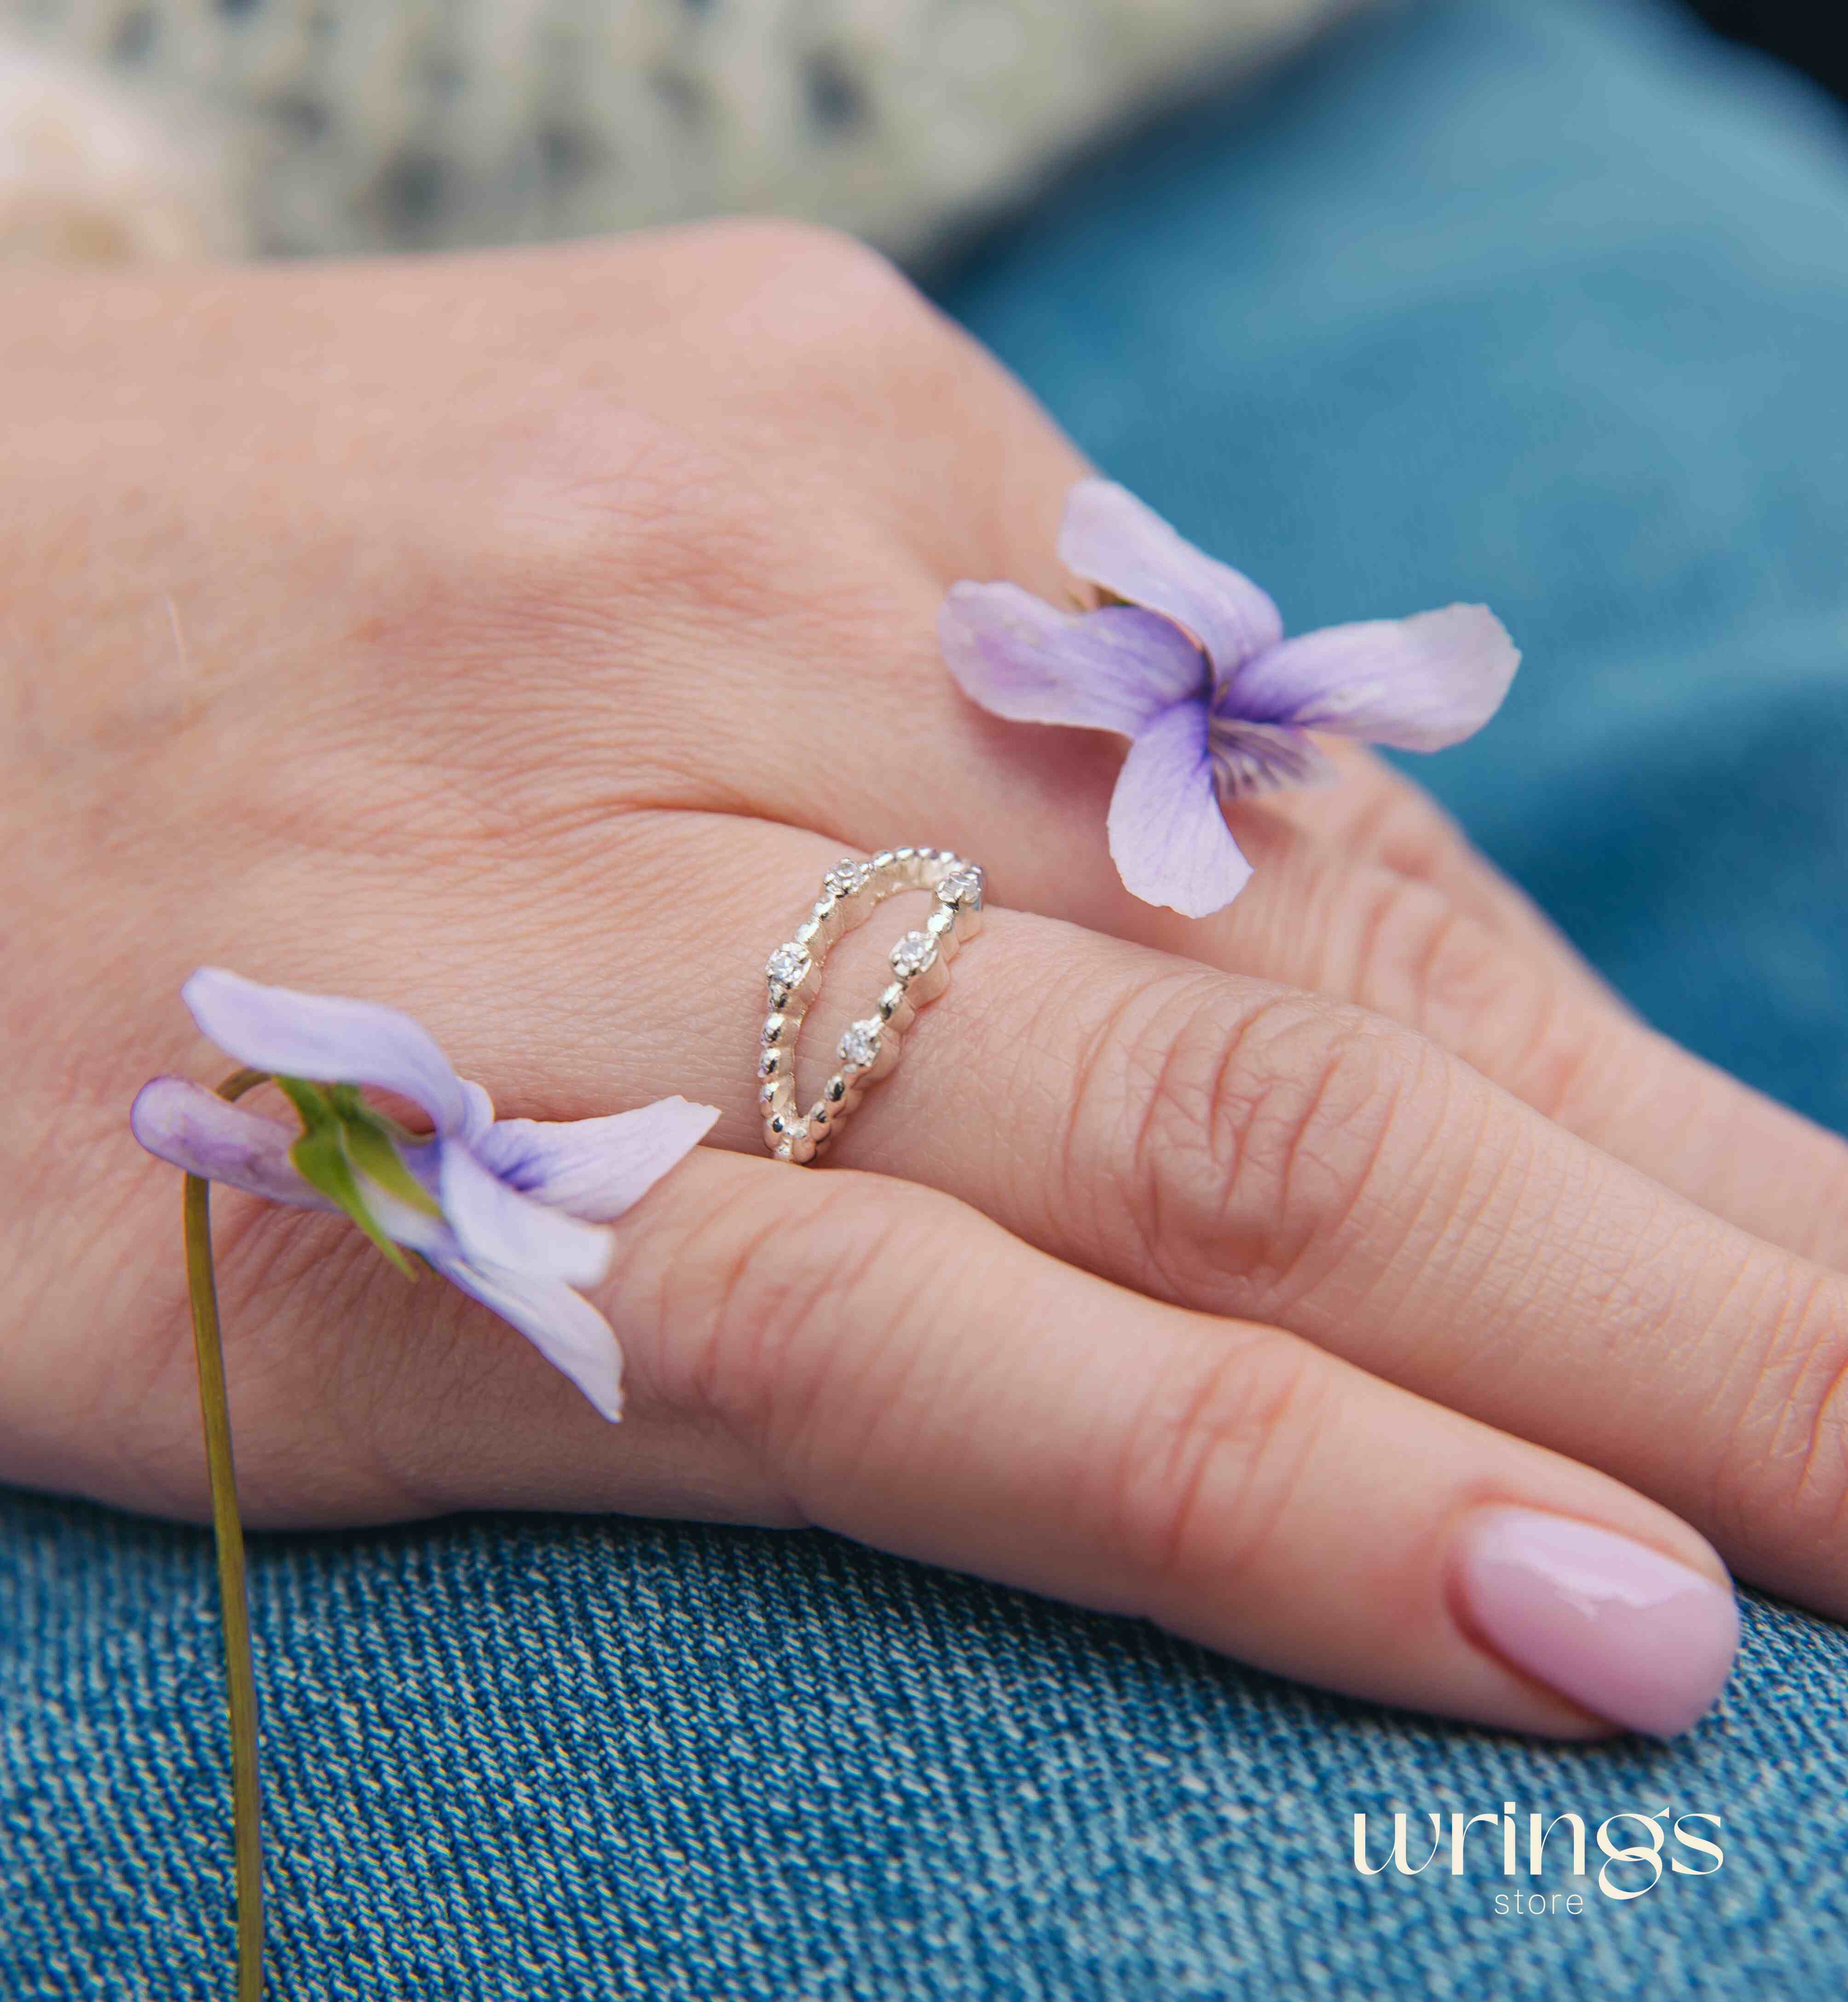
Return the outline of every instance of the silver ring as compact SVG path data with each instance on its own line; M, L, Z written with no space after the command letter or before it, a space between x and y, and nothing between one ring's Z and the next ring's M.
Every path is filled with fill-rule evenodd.
M951 960L981 930L985 876L980 866L941 849L908 846L883 850L866 861L846 858L828 871L810 917L770 954L765 968L770 1012L762 1027L757 1076L766 1147L776 1158L802 1164L815 1161L859 1102L866 1089L895 1068L905 1034L918 1012L945 991ZM863 923L877 903L898 892L921 889L935 892L936 906L922 926L901 937L889 955L894 978L869 1015L850 1023L838 1045L839 1066L805 1116L797 1113L795 1055L803 1019L820 988L823 964L834 942Z

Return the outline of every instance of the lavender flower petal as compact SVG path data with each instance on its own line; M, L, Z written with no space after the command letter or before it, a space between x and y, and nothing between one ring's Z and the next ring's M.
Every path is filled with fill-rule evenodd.
M1254 873L1229 834L1216 793L1208 739L1208 716L1203 703L1176 704L1133 743L1118 779L1107 819L1110 848L1121 879L1131 894L1152 904L1170 905L1188 916L1205 916L1229 903Z
M471 1261L508 1268L533 1278L556 1278L573 1285L594 1283L606 1274L613 1250L613 1238L607 1226L585 1222L510 1188L460 1142L445 1142L441 1147L438 1165L441 1208L464 1256Z
M131 1107L131 1125L136 1138L148 1151L187 1172L242 1189L275 1202L330 1210L334 1205L304 1181L289 1161L289 1150L298 1135L295 1128L228 1102L204 1086L178 1076L158 1077L143 1087Z
M368 1212L387 1236L397 1244L420 1254L435 1264L445 1258L458 1259L464 1254L448 1221L402 1201L392 1191L362 1176L361 1181ZM405 1160L414 1177L434 1198L441 1184L437 1165L441 1143L410 1151Z
M472 1145L493 1125L494 1115L492 1101L484 1088L471 1079L459 1079L465 1107L460 1127L454 1130Z
M400 1093L421 1106L442 1132L460 1132L469 1124L470 1102L464 1086L429 1034L406 1014L378 1004L263 985L221 969L198 970L185 984L181 993L203 1033L229 1055L257 1069L320 1082L370 1085Z
M479 1160L506 1184L535 1200L595 1222L606 1222L619 1216L703 1139L719 1117L718 1110L674 1097L629 1112L572 1121L546 1123L518 1118L497 1122L476 1142L473 1150Z
M1208 725L1208 749L1216 789L1222 800L1253 797L1285 787L1327 783L1337 776L1335 769L1306 731L1292 725L1253 723L1214 714Z
M1063 613L1013 584L963 582L952 586L939 612L939 636L944 660L965 694L983 707L1009 720L1105 730L1133 737L1173 703L1206 689L1208 667L1198 648L1170 622L1150 612L1118 606L1081 616Z
M1079 483L1069 494L1057 548L1061 560L1072 572L1134 605L1160 613L1186 629L1206 651L1218 675L1226 676L1250 656L1277 644L1283 632L1281 616L1270 597L1252 581L1196 549L1145 504L1114 483L1093 479Z
M622 1359L619 1344L602 1313L561 1280L535 1278L528 1274L439 1255L431 1257L435 1269L521 1332L552 1364L577 1385L603 1417L613 1421L621 1416Z
M1505 695L1521 657L1503 626L1484 605L1456 605L1397 621L1372 621L1322 629L1282 642L1242 665L1222 692L1226 705L1245 717L1307 726L1417 752L1440 749L1468 738L1491 717Z

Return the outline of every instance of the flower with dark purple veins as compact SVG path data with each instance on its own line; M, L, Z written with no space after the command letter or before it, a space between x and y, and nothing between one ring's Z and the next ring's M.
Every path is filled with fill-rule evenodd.
M456 1074L428 1033L405 1013L378 1004L266 986L209 968L187 981L182 995L203 1033L238 1062L274 1077L301 1115L302 1131L230 1103L205 1086L175 1076L155 1079L138 1093L130 1115L135 1136L150 1152L194 1175L288 1205L345 1212L397 1263L403 1246L514 1325L612 1420L620 1412L621 1351L604 1316L577 1291L606 1275L615 1240L608 1226L699 1142L719 1113L675 1097L626 1113L560 1123L497 1119L486 1091ZM359 1096L363 1086L394 1093L422 1107L435 1129L426 1136L410 1132Z
M1461 741L1483 726L1501 703L1520 658L1505 630L1486 606L1459 604L1404 619L1335 626L1285 640L1278 609L1257 584L1193 546L1122 487L1090 479L1069 494L1057 551L1065 567L1096 591L1095 609L1065 612L1013 584L961 582L950 588L939 616L940 646L952 675L975 703L1009 720L1111 731L1131 740L1108 812L1110 849L1125 886L1138 898L1198 918L1229 904L1253 873L1227 827L1221 803L1333 775L1309 732L1318 730L1405 749L1431 752Z

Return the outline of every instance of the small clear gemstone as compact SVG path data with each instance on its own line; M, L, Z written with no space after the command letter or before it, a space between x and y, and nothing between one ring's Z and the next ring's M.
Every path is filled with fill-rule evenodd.
M914 930L905 934L892 950L890 963L901 978L913 976L926 967L936 955L936 940L927 932Z
M983 874L977 867L968 866L947 876L939 885L936 894L942 902L954 907L967 906L979 911L982 906L984 886Z
M879 1050L880 1024L877 1020L864 1020L852 1023L841 1038L838 1052L842 1062L856 1068L866 1069L876 1060Z
M870 865L864 862L844 859L828 870L824 880L825 888L839 897L850 895L863 884L871 873Z
M807 971L811 962L809 953L803 944L792 941L779 947L769 957L766 969L769 978L784 986L793 987L798 985Z

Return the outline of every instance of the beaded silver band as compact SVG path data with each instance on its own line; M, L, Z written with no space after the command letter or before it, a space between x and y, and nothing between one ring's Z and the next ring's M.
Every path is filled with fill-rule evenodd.
M956 952L981 930L985 881L982 867L944 849L908 846L883 850L866 861L846 859L828 870L810 917L769 956L766 968L770 1011L762 1031L758 1075L766 1147L775 1157L798 1163L813 1163L857 1106L866 1089L896 1066L905 1034L918 1011L943 993ZM820 988L822 967L834 942L863 923L877 904L894 894L920 889L934 892L936 905L922 927L905 934L889 955L894 977L870 1015L850 1023L839 1045L839 1067L805 1116L797 1113L795 1053L803 1019Z

